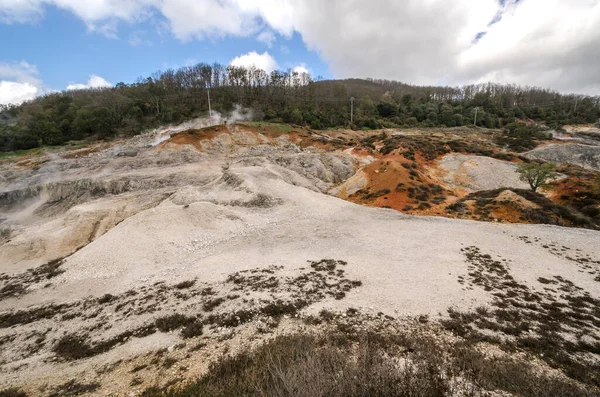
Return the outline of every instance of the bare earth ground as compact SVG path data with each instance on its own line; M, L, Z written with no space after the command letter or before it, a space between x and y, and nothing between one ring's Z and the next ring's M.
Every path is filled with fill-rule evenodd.
M10 235L0 242L0 352L0 387L18 387L35 395L61 395L56 387L74 379L92 386L88 392L99 395L135 395L149 385L163 385L199 376L216 356L277 335L307 328L301 318L327 310L343 313L352 308L374 318L402 319L426 315L436 321L448 318L448 308L464 313L495 303L494 289L475 276L473 269L488 260L497 260L515 283L542 297L540 302L564 299L559 286L571 285L590 299L589 315L597 314L600 295L600 235L597 231L538 225L501 224L405 215L391 209L367 208L324 193L352 177L360 166L372 162L353 150L325 152L301 136L296 138L233 126L226 130L216 130L206 140L196 139L193 144L161 142L161 136L149 135L109 146L79 157L56 156L37 166L3 163L0 184L1 226L10 230ZM518 184L512 164L492 159L452 155L441 160L447 184L475 190ZM599 343L600 327L591 325L584 335L571 330L573 339ZM598 361L598 354L584 353L585 360ZM453 178L462 167L469 179Z

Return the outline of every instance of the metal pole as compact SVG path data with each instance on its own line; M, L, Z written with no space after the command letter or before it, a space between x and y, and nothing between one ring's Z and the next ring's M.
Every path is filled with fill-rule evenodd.
M353 109L354 99L356 98L352 97L351 98L351 123L353 123Z
M207 84L208 105L209 109L209 116L212 117L211 103L210 98L210 90Z
M474 126L476 126L477 116L478 110L478 106L477 108L476 106L475 111Z

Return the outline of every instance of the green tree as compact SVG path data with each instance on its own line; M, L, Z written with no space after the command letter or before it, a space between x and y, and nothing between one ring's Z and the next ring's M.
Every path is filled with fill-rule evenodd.
M372 99L368 96L364 96L360 101L360 105L359 109L361 113L361 115L368 118L368 117L372 117L376 114L377 110L375 105Z
M377 106L377 110L380 117L386 118L393 117L398 115L398 106L391 102L386 102L388 101L384 102L380 102Z
M71 126L72 135L74 139L81 139L88 136L92 135L94 132L94 123L92 111L85 109L80 109L77 113L75 118Z
M427 116L427 120L431 122L432 124L436 124L438 121L438 116L436 112L432 110L432 111L429 112Z
M452 107L450 105L446 104L442 104L440 107L440 116L439 120L440 122L448 127L453 127L457 125L456 120L454 116L454 111Z
M454 123L456 126L460 126L464 125L464 119L462 115L460 114L455 114L454 117Z
M303 123L303 117L302 112L298 109L296 108L291 112L290 117L291 123L299 125Z
M536 192L541 187L546 185L548 179L554 180L557 176L556 168L554 164L550 163L541 163L534 162L530 163L523 163L518 167L517 171L520 175L521 180L529 184L533 192Z
M61 132L54 122L46 122L48 121L40 123L43 130L43 134L41 135L42 143L46 145L59 145L65 142L66 138L61 134Z

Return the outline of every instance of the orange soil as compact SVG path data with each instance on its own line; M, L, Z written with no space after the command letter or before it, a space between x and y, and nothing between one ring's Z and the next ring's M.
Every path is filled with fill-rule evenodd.
M25 159L16 163L16 166L24 168L32 168L43 164L49 161L48 159L42 160L29 159Z
M158 149L161 150L168 144L183 145L190 145L199 151L204 151L201 141L212 139L224 133L229 133L229 131L225 125L220 125L218 126L214 126L201 129L193 129L178 133L159 145Z
M571 196L575 193L581 191L589 191L591 188L591 181L585 179L580 177L572 177L574 176L560 180L555 183L554 188L551 192L551 199L556 202L565 203L566 200L563 199L562 196Z
M408 189L431 184L437 185L438 181L430 177L423 166L427 163L422 156L417 154L414 162L395 152L393 152L362 168L367 177L368 182L365 189L371 194L389 190L389 192L378 197L365 198L365 193L361 192L349 197L348 200L356 203L379 207L387 207L397 210L415 214L430 215L444 215L447 203L437 204L428 202L431 208L417 208L421 202L409 196ZM406 169L402 164L416 164L417 168ZM445 197L454 193L444 189ZM404 210L408 206L414 207L409 210ZM429 197L434 199L434 194ZM411 175L411 171L417 175Z
M243 124L241 125L231 125L229 126L223 125L208 127L201 129L192 129L178 133L159 145L157 149L162 150L168 145L176 145L181 146L186 145L190 145L199 151L205 151L201 141L211 140L222 134L228 134L238 132L248 132L253 134L260 143L259 134L261 134L269 139L274 144L273 140L282 136L287 136L290 142L294 143L303 148L312 146L322 151L332 151L340 149L331 143L300 129L296 131L286 132L277 131L265 128L256 128Z
M521 219L521 214L519 210L514 205L508 204L503 204L497 203L498 207L491 212L490 215L491 217L502 221L502 222L515 223L531 223Z

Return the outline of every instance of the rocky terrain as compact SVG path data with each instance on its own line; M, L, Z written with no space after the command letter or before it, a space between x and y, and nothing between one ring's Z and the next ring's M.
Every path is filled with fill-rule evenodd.
M455 356L458 341L473 344L468 365L494 359L519 363L532 378L530 394L477 371L479 379L457 370L443 386L456 395L507 395L534 395L545 387L577 395L600 395L600 237L591 186L595 171L567 165L560 169L562 178L541 195L529 194L515 170L522 156L493 145L490 132L456 128L436 131L331 131L326 134L288 126L248 123L189 129L164 129L123 141L90 144L83 148L6 160L0 163L0 390L25 395L158 395L169 386L177 388L214 370L211 364L228 355L233 356L300 333L328 338L341 337L361 343L361 335L372 332L406 336L392 343L400 358L429 346ZM429 338L430 344L415 341L416 332ZM585 166L570 158L558 161ZM431 354L419 358L430 364Z
M526 155L530 158L559 163L568 163L573 164L596 171L600 171L600 145L596 146L591 145L573 144L558 144L554 145L550 145L533 150Z

